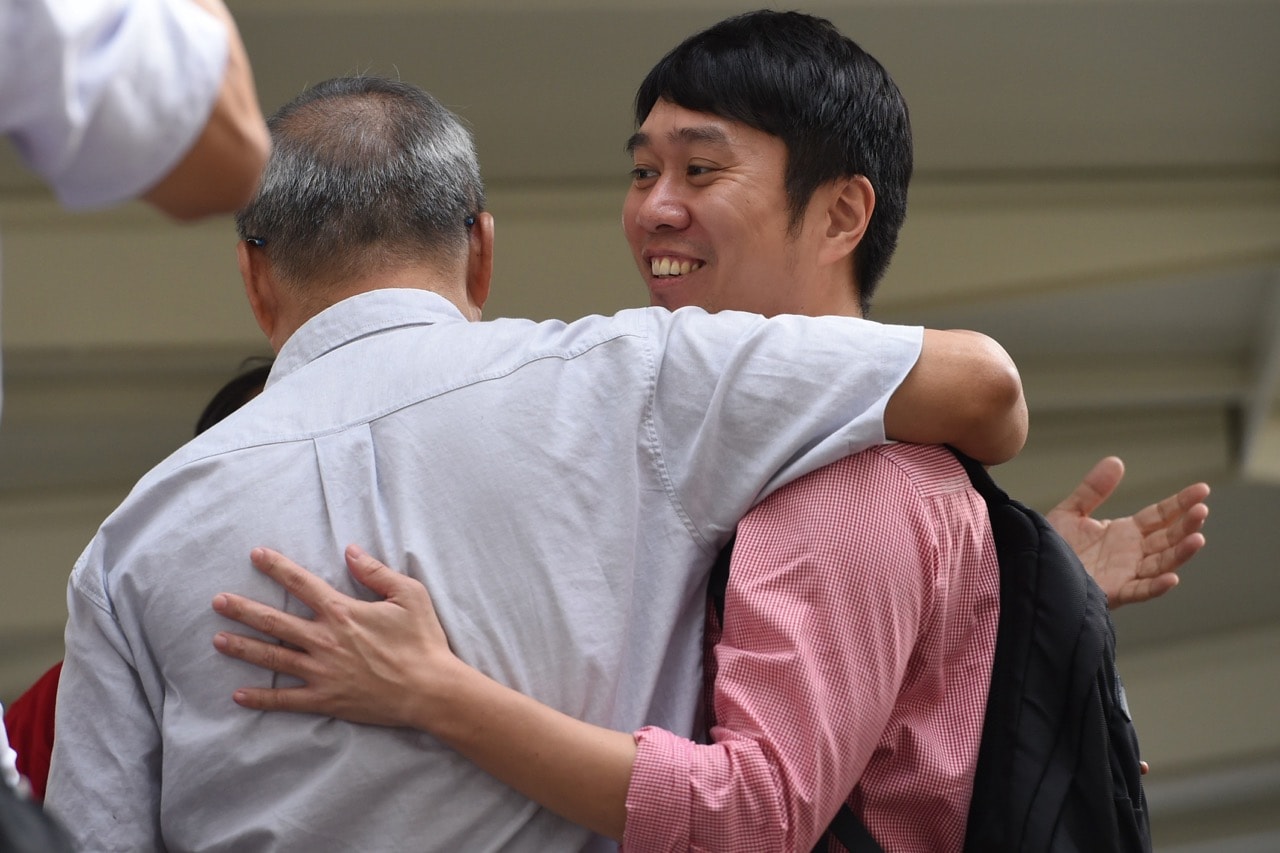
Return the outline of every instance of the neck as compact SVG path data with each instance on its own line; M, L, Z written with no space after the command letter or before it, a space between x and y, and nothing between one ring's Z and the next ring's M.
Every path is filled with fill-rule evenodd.
M857 293L850 289L847 284L809 304L804 305L800 313L810 316L837 316L862 317L863 315Z
M468 300L466 286L460 275L451 275L433 264L414 264L392 268L386 268L354 278L328 283L316 283L307 287L309 295L289 295L282 303L278 325L271 337L271 344L277 352L294 332L309 320L328 308L346 299L360 294L382 289L417 289L437 293L452 302L468 320L476 321L480 319L480 310Z
M852 269L848 264L836 264L818 271L819 279L804 291L794 294L797 298L789 308L790 312L810 316L841 316L862 317L862 313L858 288L850 284L852 280Z

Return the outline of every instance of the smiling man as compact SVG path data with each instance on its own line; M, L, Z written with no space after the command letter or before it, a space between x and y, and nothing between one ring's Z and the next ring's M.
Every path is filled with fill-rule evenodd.
M236 700L249 707L331 713L365 722L415 726L437 735L527 796L634 849L809 850L846 799L888 850L960 850L979 739L998 612L998 582L985 505L952 455L940 447L894 445L847 457L780 489L740 521L725 593L723 637L713 617L708 637L716 646L707 668L711 744L699 744L661 728L616 733L583 724L512 692L452 657L423 588L355 550L347 554L354 575L389 600L370 604L341 597L276 553L256 553L255 562L314 609L316 621L297 620L235 596L219 596L217 609L300 647L302 653L223 634L217 644L228 653L305 679L305 688L240 691ZM636 102L637 131L627 144L635 166L622 217L626 236L655 306L784 314L861 316L897 245L913 165L906 103L880 64L820 18L792 13L758 12L728 20L690 38L659 62L640 87ZM1169 572L1199 549L1205 487L1194 486L1133 518L1099 524L1087 514L1108 490L1104 481L1095 500L1077 496L1056 518L1078 550L1100 549L1091 566L1116 602L1156 595L1177 581Z

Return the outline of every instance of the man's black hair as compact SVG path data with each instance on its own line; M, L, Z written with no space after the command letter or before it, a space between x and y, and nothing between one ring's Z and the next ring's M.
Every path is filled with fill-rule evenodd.
M274 358L252 358L245 362L240 373L223 385L210 400L196 421L195 434L199 435L237 410L263 390L273 364Z

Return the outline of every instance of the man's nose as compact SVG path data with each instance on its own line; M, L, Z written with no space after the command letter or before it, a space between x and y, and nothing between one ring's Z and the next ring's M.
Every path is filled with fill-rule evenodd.
M637 224L645 230L651 232L667 229L680 230L688 227L690 220L690 213L687 202L676 182L666 176L662 176L643 193L635 212Z

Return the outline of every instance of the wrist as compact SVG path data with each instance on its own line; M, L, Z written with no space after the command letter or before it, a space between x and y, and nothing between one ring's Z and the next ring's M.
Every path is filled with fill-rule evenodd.
M485 677L450 653L430 662L419 670L426 677L418 679L412 688L405 691L407 701L402 713L402 720L409 726L428 733L449 743L455 743L475 709L476 680Z

